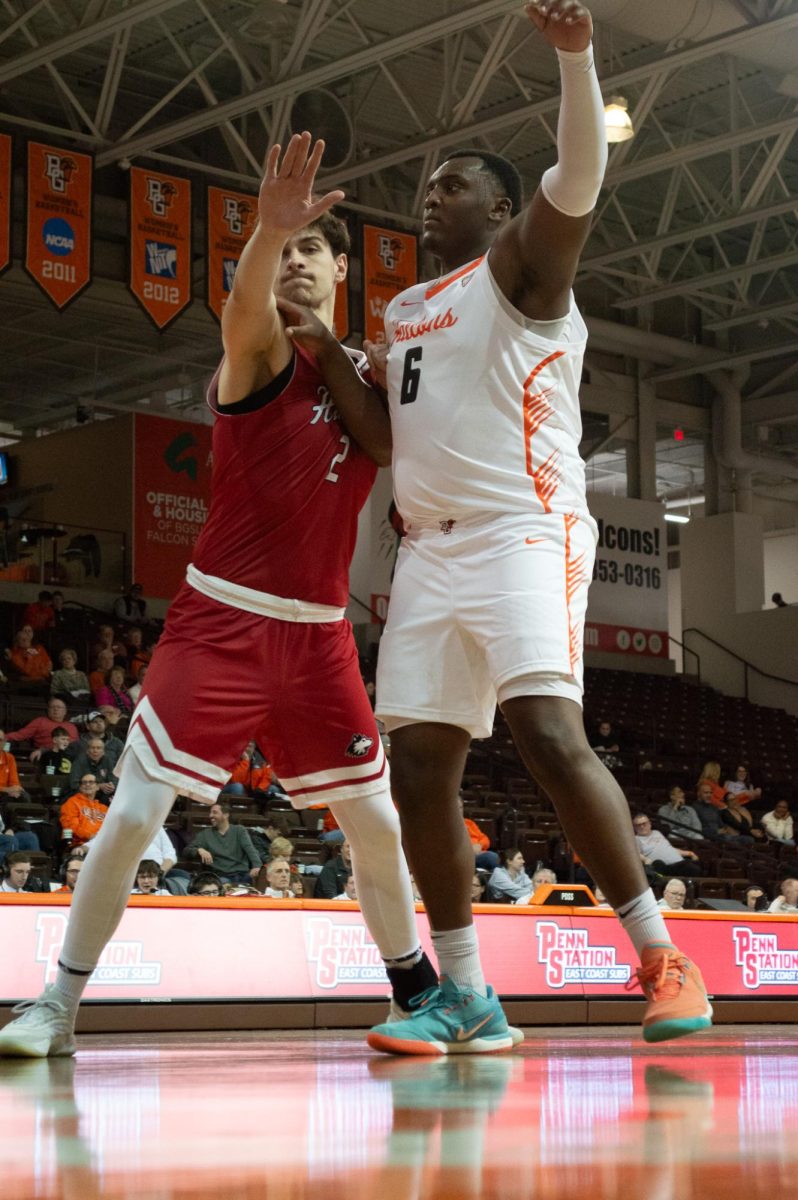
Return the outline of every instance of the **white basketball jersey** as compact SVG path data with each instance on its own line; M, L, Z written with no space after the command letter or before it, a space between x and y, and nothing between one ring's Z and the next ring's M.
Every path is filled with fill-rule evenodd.
M560 512L588 516L585 496L584 465L580 457L581 421L578 392L588 331L572 297L570 311L554 341L533 330L500 293L483 257L432 283L417 284L391 300L384 319L389 346L388 384L393 440L393 476L397 507L410 527L450 519L461 520L481 512L499 514Z

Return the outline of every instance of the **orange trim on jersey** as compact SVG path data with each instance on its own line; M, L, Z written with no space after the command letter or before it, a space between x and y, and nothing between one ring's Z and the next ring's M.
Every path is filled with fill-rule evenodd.
M446 289L451 284L462 278L473 271L483 262L485 255L483 256L459 269L459 270L439 281L427 289L424 296L425 300L430 300Z
M547 400L553 388L542 388L535 392L531 390L536 377L550 364L565 355L565 351L556 351L539 362L533 369L524 383L523 404L523 417L526 464L526 471L533 481L537 495L546 513L551 512L550 501L557 489L561 476L559 468L559 451L555 450L536 472L534 467L532 453L532 438L553 414L554 410Z
M571 530L580 518L574 513L564 515L565 533L565 588L569 643L569 658L572 674L581 654L582 626L574 624L571 609L571 603L578 589L585 583L586 575L584 570L585 556L584 552L572 559L571 554Z

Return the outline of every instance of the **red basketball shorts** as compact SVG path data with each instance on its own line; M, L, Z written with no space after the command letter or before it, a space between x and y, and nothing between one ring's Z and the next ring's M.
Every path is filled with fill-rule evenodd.
M118 767L119 773L127 753L134 753L150 776L173 785L180 793L213 803L248 741L254 739L271 764L280 782L296 808L373 795L388 787L388 767L371 707L363 686L351 626L346 620L302 624L250 612L210 598L185 583L171 606L165 630L155 652Z

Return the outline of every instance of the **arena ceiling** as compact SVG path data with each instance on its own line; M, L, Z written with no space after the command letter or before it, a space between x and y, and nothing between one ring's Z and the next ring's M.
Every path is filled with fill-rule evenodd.
M127 171L132 163L189 174L193 180L255 190L266 146L297 123L330 138L326 183L345 188L351 212L416 228L422 181L449 147L477 144L514 158L530 192L554 156L558 87L556 61L511 0L254 0L0 0L0 126L16 137L14 265L0 281L0 429L9 437L73 423L78 406L97 417L137 406L201 417L203 389L219 353L218 328L203 305L201 226L196 226L196 300L167 332L156 332L125 288ZM656 390L659 443L657 471L663 495L701 486L715 371L733 372L743 394L743 445L760 459L760 483L775 486L798 473L798 0L594 0L597 62L605 96L624 95L637 131L634 139L611 148L608 172L578 282L578 295L592 328L585 389L586 444L594 486L614 489L625 476L624 441L634 420L627 388L640 376ZM27 136L93 152L96 170L94 284L67 309L58 313L22 270L23 141ZM674 424L685 428L684 443L670 444Z

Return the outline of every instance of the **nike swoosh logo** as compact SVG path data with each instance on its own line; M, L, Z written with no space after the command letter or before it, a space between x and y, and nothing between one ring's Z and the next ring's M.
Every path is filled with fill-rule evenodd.
M492 1014L490 1014L469 1030L459 1027L455 1038L459 1042L470 1040L480 1029L490 1022L492 1018Z
M531 538L527 537L524 542L528 545L532 545L537 544L543 542L548 539L542 537L540 538Z
M418 306L423 302L419 300L420 301L413 301L409 302L405 301L400 301L400 306L406 307L409 306Z

